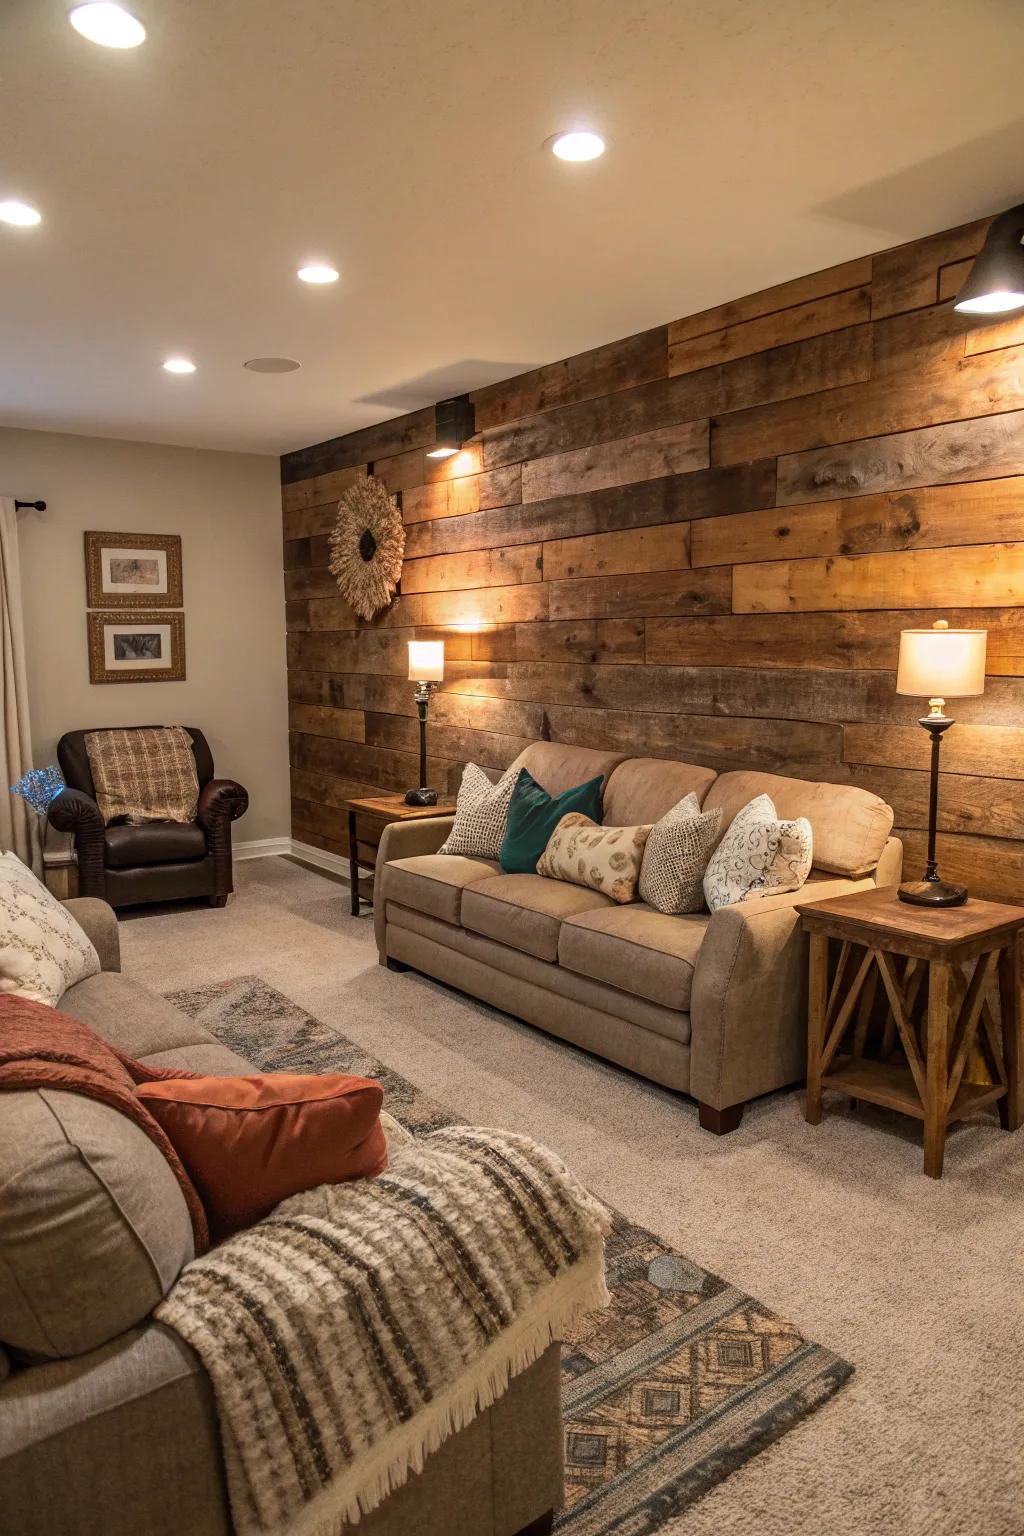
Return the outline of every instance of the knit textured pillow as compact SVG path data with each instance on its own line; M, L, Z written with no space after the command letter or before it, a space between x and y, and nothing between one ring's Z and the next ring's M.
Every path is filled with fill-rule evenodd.
M653 826L645 848L639 881L640 899L664 914L686 914L700 911L704 904L703 879L718 837L722 813L719 807L702 814L696 795L691 792L681 800Z
M537 873L544 877L568 882L601 892L621 905L634 900L646 842L651 829L649 825L626 827L601 826L582 813L572 811L560 819L537 864Z
M518 773L509 769L495 785L482 769L470 762L465 767L457 799L453 826L439 853L469 856L498 860L507 824L509 805Z
M59 902L12 851L0 854L0 991L54 1007L68 988L101 970L96 948L68 909Z
M812 830L808 819L780 820L770 796L760 795L750 802L736 815L711 859L703 881L705 899L711 912L746 900L799 889L806 881L812 865Z

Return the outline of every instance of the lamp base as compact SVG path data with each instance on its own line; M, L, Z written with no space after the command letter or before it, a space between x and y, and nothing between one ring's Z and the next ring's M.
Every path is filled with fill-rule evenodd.
M967 888L949 883L937 878L902 884L898 889L898 898L905 903L926 907L946 908L963 905L967 901L968 893Z
M412 806L426 807L436 805L438 801L437 791L424 787L407 791L404 800L405 804Z

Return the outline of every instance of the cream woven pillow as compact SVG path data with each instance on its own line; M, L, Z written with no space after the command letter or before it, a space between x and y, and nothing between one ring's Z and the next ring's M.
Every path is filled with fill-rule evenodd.
M62 906L28 868L11 851L0 855L0 993L20 996L54 1007L68 988L101 970L95 947L66 907Z
M696 795L690 792L653 826L645 848L639 881L639 892L642 901L665 914L686 914L700 911L704 904L703 879L718 837L722 814L720 807L702 814Z
M457 799L453 826L439 853L498 859L507 824L509 805L519 770L508 769L497 784L492 783L482 769L470 762L465 767Z
M537 864L537 873L544 877L563 881L599 891L622 905L634 900L646 843L651 829L650 825L627 827L602 827L581 812L571 812L560 819Z
M711 859L703 881L705 899L711 912L746 900L798 889L806 882L812 865L812 830L808 819L780 820L770 796L760 795L750 802L736 815Z

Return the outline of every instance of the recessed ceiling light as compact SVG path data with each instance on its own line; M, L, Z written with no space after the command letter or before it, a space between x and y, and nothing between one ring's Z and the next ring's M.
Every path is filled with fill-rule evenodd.
M297 360L285 357L272 357L257 357L244 362L243 367L248 370L259 373L270 374L288 373L299 369L301 365Z
M0 220L12 226L32 226L41 223L41 215L36 209L22 202L13 199L0 202Z
M165 371L174 374L190 374L196 372L196 365L189 359L182 357L170 357L162 365Z
M583 162L597 159L605 152L605 140L593 131L572 131L557 135L549 142L553 154L563 160L573 162Z
M86 0L86 3L75 5L69 12L69 19L74 29L90 41L103 46L118 49L129 49L139 46L146 38L145 28L139 20L123 7L108 0Z
M339 276L338 271L329 265L323 264L309 264L299 269L297 275L303 282L313 285L326 285L335 282Z

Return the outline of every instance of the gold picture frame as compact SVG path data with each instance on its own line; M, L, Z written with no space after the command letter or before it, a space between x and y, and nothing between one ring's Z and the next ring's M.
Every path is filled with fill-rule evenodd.
M181 536L99 531L86 531L84 536L87 585L87 606L92 609L121 607L130 608L182 608L183 602Z
M98 611L87 614L90 681L94 683L112 683L182 681L186 676L184 613L163 610L143 611Z

